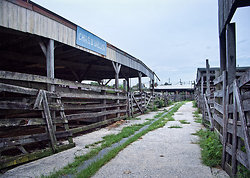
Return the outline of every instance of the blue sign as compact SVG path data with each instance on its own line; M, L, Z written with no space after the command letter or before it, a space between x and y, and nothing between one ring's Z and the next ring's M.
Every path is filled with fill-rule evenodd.
M105 41L91 33L78 26L77 25L76 40L76 44L83 47L91 50L106 56L106 51L107 45L106 41Z

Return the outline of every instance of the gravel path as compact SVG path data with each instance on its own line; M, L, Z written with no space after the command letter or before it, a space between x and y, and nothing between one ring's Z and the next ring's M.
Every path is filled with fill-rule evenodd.
M200 124L194 122L192 112L196 109L192 108L192 103L190 102L184 105L175 113L174 117L175 121L168 122L164 127L148 133L139 140L133 143L122 151L112 160L100 169L93 178L104 178L137 177L186 177L208 178L211 177L228 177L224 171L217 169L211 169L201 163L200 157L200 146L195 143L199 140L197 136L191 135L202 127ZM182 124L177 120L185 120L191 123L189 124ZM171 126L176 126L177 124L183 128L168 128Z

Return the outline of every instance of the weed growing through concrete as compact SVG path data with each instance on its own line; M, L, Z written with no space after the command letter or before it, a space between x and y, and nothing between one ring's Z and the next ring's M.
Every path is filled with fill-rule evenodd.
M105 141L103 140L99 141L98 141L91 144L85 145L85 148L93 147Z
M204 130L202 129L196 132L196 134L200 137L200 141L199 142L201 149L202 162L206 165L211 167L215 167L221 164L222 152L222 145L217 134L208 130Z
M191 123L185 120L177 120L182 124L189 124Z
M137 118L130 117L126 118L126 120L141 120L141 118Z
M93 157L98 154L101 150L107 147L109 147L113 144L118 142L124 138L128 137L133 134L138 130L146 125L152 124L148 127L148 128L138 133L129 139L123 144L113 149L107 154L103 156L104 157L91 164L85 169L78 173L77 177L90 177L94 175L98 170L110 160L116 156L119 152L131 143L137 140L142 136L151 131L164 126L168 120L164 118L168 118L172 116L185 102L180 102L175 105L170 112L167 113L167 114L151 124L151 121L148 121L142 124L133 125L133 126L124 127L120 133L115 135L113 134L103 137L104 140L101 146L93 149L88 153L82 156L80 156L76 157L74 162L69 164L61 170L58 171L54 173L47 177L59 177L63 175L71 174L75 174L78 166L82 165L84 161L85 161Z
M151 119L147 118L144 120L153 121L155 119Z
M177 125L172 125L174 126L170 126L167 128L183 128L181 126Z
M194 122L198 123L202 123L202 118L198 110L197 109L194 113L193 111Z

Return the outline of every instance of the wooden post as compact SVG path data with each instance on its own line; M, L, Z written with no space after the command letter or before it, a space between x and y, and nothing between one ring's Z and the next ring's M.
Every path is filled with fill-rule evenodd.
M106 99L104 99L103 98L102 103L104 106L101 110L103 111L101 112L105 112L106 110ZM102 95L106 95L106 91L104 90L102 90L101 93ZM107 116L105 114L102 119L102 120L106 120Z
M126 86L127 96L127 111L128 117L131 117L131 105L130 98L130 94L129 90L130 90L129 82L129 78L124 79L126 80L127 88Z
M223 104L222 102L223 106L223 146L222 163L222 168L225 169L226 157L226 144L228 136L227 128L228 122L228 109L227 109L229 97L229 91L228 93L229 87L228 89L226 82L227 84L226 80L227 76L226 78L226 71L223 71L223 86L222 90L223 94Z
M205 108L204 97L203 98L204 94L204 77L202 73L201 75L201 97L200 95L201 103L202 117L202 122L204 125L205 114L205 110L204 112Z
M219 38L220 42L220 73L222 74L225 69L226 71L226 39L225 32L223 31L220 36Z
M152 81L152 88L151 93L153 97L154 91L154 79L150 80Z
M139 75L138 78L138 86L139 92L142 92L142 86L141 79L142 75L140 71L138 74Z
M231 24L227 25L227 37L226 41L227 47L226 45L227 53L226 65L227 71L228 85L232 84L235 78L236 74L236 50L235 27L235 23L229 23Z
M123 91L126 92L127 91L126 86L127 88L126 80L123 80Z
M232 144L232 173L234 178L236 176L237 168L237 160L236 156L237 148L237 104L236 99L235 92L233 92L233 127Z
M206 79L207 81L206 82L207 90L206 91L208 97L210 94L210 68L209 61L210 60L206 59Z
M119 73L121 68L121 64L117 64L119 63L112 62L115 72L115 88L118 89L119 87ZM117 117L120 117L120 111L119 113L120 107L117 107L118 113L117 112ZM120 102L118 98L117 100L117 104L121 103ZM117 96L119 96L119 92L117 92Z
M127 88L127 92L131 91L130 90L130 87L129 78L126 78Z

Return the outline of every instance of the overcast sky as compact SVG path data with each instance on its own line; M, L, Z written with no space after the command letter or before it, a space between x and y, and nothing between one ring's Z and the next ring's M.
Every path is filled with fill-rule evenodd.
M169 80L175 85L180 79L183 81L194 81L196 76L196 71L198 67L205 67L205 59L210 59L210 66L219 66L218 27L218 4L217 0L121 0L33 0L33 1L58 14L91 32L108 42L141 60L158 75L163 83ZM250 23L249 19L250 15L250 7L238 9L233 20L236 21L237 35L237 65L242 66L249 66L250 50ZM148 79L142 81L146 83Z

